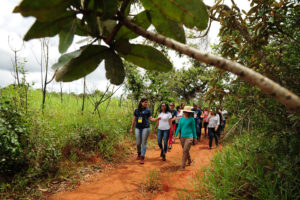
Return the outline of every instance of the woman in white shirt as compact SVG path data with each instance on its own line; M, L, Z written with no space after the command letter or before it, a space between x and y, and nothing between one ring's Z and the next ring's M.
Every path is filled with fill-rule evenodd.
M161 150L161 154L159 155L161 156L163 161L167 160L166 159L166 155L168 147L168 144L169 134L171 130L174 134L174 131L172 125L172 115L170 111L169 105L166 103L162 103L160 107L160 112L158 116L160 119L160 121L157 121L155 128L157 129L158 127L158 135L157 140L158 138L158 144ZM162 138L164 141L163 145L162 143Z
M208 118L208 127L209 143L209 149L213 148L212 147L212 142L213 138L215 138L215 142L218 147L218 142L217 131L220 124L220 119L218 115L216 115L214 111L211 111L210 116Z

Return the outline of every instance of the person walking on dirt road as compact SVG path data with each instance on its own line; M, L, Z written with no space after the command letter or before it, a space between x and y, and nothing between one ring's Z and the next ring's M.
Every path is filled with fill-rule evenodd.
M180 118L177 130L176 131L175 135L176 137L180 131L181 136L180 139L183 150L182 162L180 170L184 170L184 169L186 165L186 161L188 161L188 165L190 165L192 161L189 152L193 142L194 141L197 139L195 122L193 114L194 112L192 111L190 106L185 106L183 110L184 115Z
M146 98L142 98L139 104L137 109L135 109L134 114L134 118L133 116L130 132L130 134L132 134L134 125L136 124L135 129L136 143L137 151L138 157L137 155L137 160L140 160L140 164L144 164L144 160L147 146L147 142L148 136L150 132L150 125L149 121L157 121L161 119L159 118L154 118L153 119L151 110L148 107L147 109L148 101Z
M177 114L178 114L176 109L175 108L175 104L176 103L172 102L170 104L170 111L172 115L172 130L170 129L169 139L168 146L169 144L168 148L171 149L172 147L172 145L174 141L173 134L176 128L176 122Z
M213 138L215 138L215 142L218 147L218 136L217 134L218 128L220 125L220 119L218 115L216 115L214 111L211 111L208 120L209 121L208 126L209 143L209 149L213 148L212 147L212 142Z
M157 136L158 144L161 150L161 152L160 156L161 156L163 161L166 161L166 155L168 148L169 135L171 131L172 136L173 135L173 131L172 120L172 115L169 107L167 103L162 103L160 106L160 112L158 116L158 117L162 118L158 121L157 122L155 128L156 129L158 128ZM164 140L164 144L162 144L162 140Z

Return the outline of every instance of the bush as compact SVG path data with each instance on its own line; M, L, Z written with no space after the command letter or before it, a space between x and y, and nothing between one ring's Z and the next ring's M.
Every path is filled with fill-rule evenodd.
M0 100L0 175L5 176L11 176L23 170L27 164L27 160L24 151L28 143L28 134L27 129L25 125L25 121L23 119L23 113L14 106L11 101L6 101L3 97Z
M255 132L251 133L245 133L243 136L235 138L232 145L226 147L213 158L212 167L205 172L204 180L198 181L199 188L203 186L202 181L205 183L205 188L213 195L215 199L300 199L299 185L300 175L300 164L299 147L300 137L291 132L283 132L272 135L265 133L260 133Z

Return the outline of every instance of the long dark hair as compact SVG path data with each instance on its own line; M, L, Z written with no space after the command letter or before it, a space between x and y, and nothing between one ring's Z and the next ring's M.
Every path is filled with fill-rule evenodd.
M146 98L142 98L139 103L138 108L139 111L142 111L143 110L142 103L146 101L148 101L148 99Z
M159 109L160 109L159 112L162 113L162 109L161 108L163 104L167 105L166 106L166 111L164 112L168 113L166 112L171 112L168 104L169 103L161 103Z

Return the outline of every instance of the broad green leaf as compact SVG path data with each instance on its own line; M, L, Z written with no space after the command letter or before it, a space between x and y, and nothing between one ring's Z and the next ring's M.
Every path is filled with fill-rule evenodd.
M67 8L72 2L73 4L73 0L23 0L19 5L14 8L13 12L16 13L20 13L25 17L29 16L33 16L37 18L37 20L42 21L52 21L58 19L62 17L68 16Z
M24 37L24 40L27 41L31 39L38 38L48 37L52 37L59 33L61 30L65 28L66 24L67 24L71 23L75 16L70 16L62 18L61 18L54 21L45 22L41 22L36 20Z
M87 45L82 48L81 54L77 57L73 58L65 65L57 71L56 77L56 81L70 82L74 80L76 80L85 76L89 74L94 71L105 57L105 52L108 48L104 46L98 45Z
M136 65L146 69L149 70L154 70L166 72L166 71L170 71L172 68L172 64L161 52L156 49L152 47L143 45L131 44L126 41L122 40L123 41L119 41L116 45L116 50L118 51L119 55L123 57L126 60Z
M103 21L100 21L100 23L99 25L101 32L99 33L105 37L109 36L116 25L117 22L114 20L107 20Z
M122 60L121 59L113 50L108 50L107 53L107 55L105 59L105 66L106 74L106 78L109 79L112 84L119 85L123 83L125 76L125 72Z
M203 0L141 0L142 3L145 9L150 11L154 8L164 16L165 16L179 23L182 23L189 28L193 28L196 27L200 30L203 30L207 28L208 22L208 14L207 9L205 5L202 1Z
M83 23L85 22L82 20L77 19L76 22L75 34L81 36L87 36L92 35L91 32L91 31L87 25Z
M144 29L147 29L150 25L151 24L149 20L147 15L147 11L143 11L138 14L133 18L132 22L141 27ZM115 37L116 40L125 39L132 39L138 37L138 35L133 32L126 27L127 26L122 26Z
M118 10L118 0L99 0L97 1L99 5L98 10L99 11L102 13L101 19L104 20L109 19L116 15L116 14Z
M180 42L185 43L186 43L185 34L182 24L180 24L170 19L165 16L154 7L153 7L151 11L150 9L151 21L158 33L174 39Z
M76 29L76 20L73 20L72 22L68 24L68 26L63 29L59 34L59 51L61 54L66 52L68 48L69 48L73 41L74 35L74 33Z
M77 57L81 54L81 50L76 50L76 51L65 54L61 56L58 60L58 62L53 65L52 68L53 69L55 70L60 68L64 66L66 64L72 59Z

